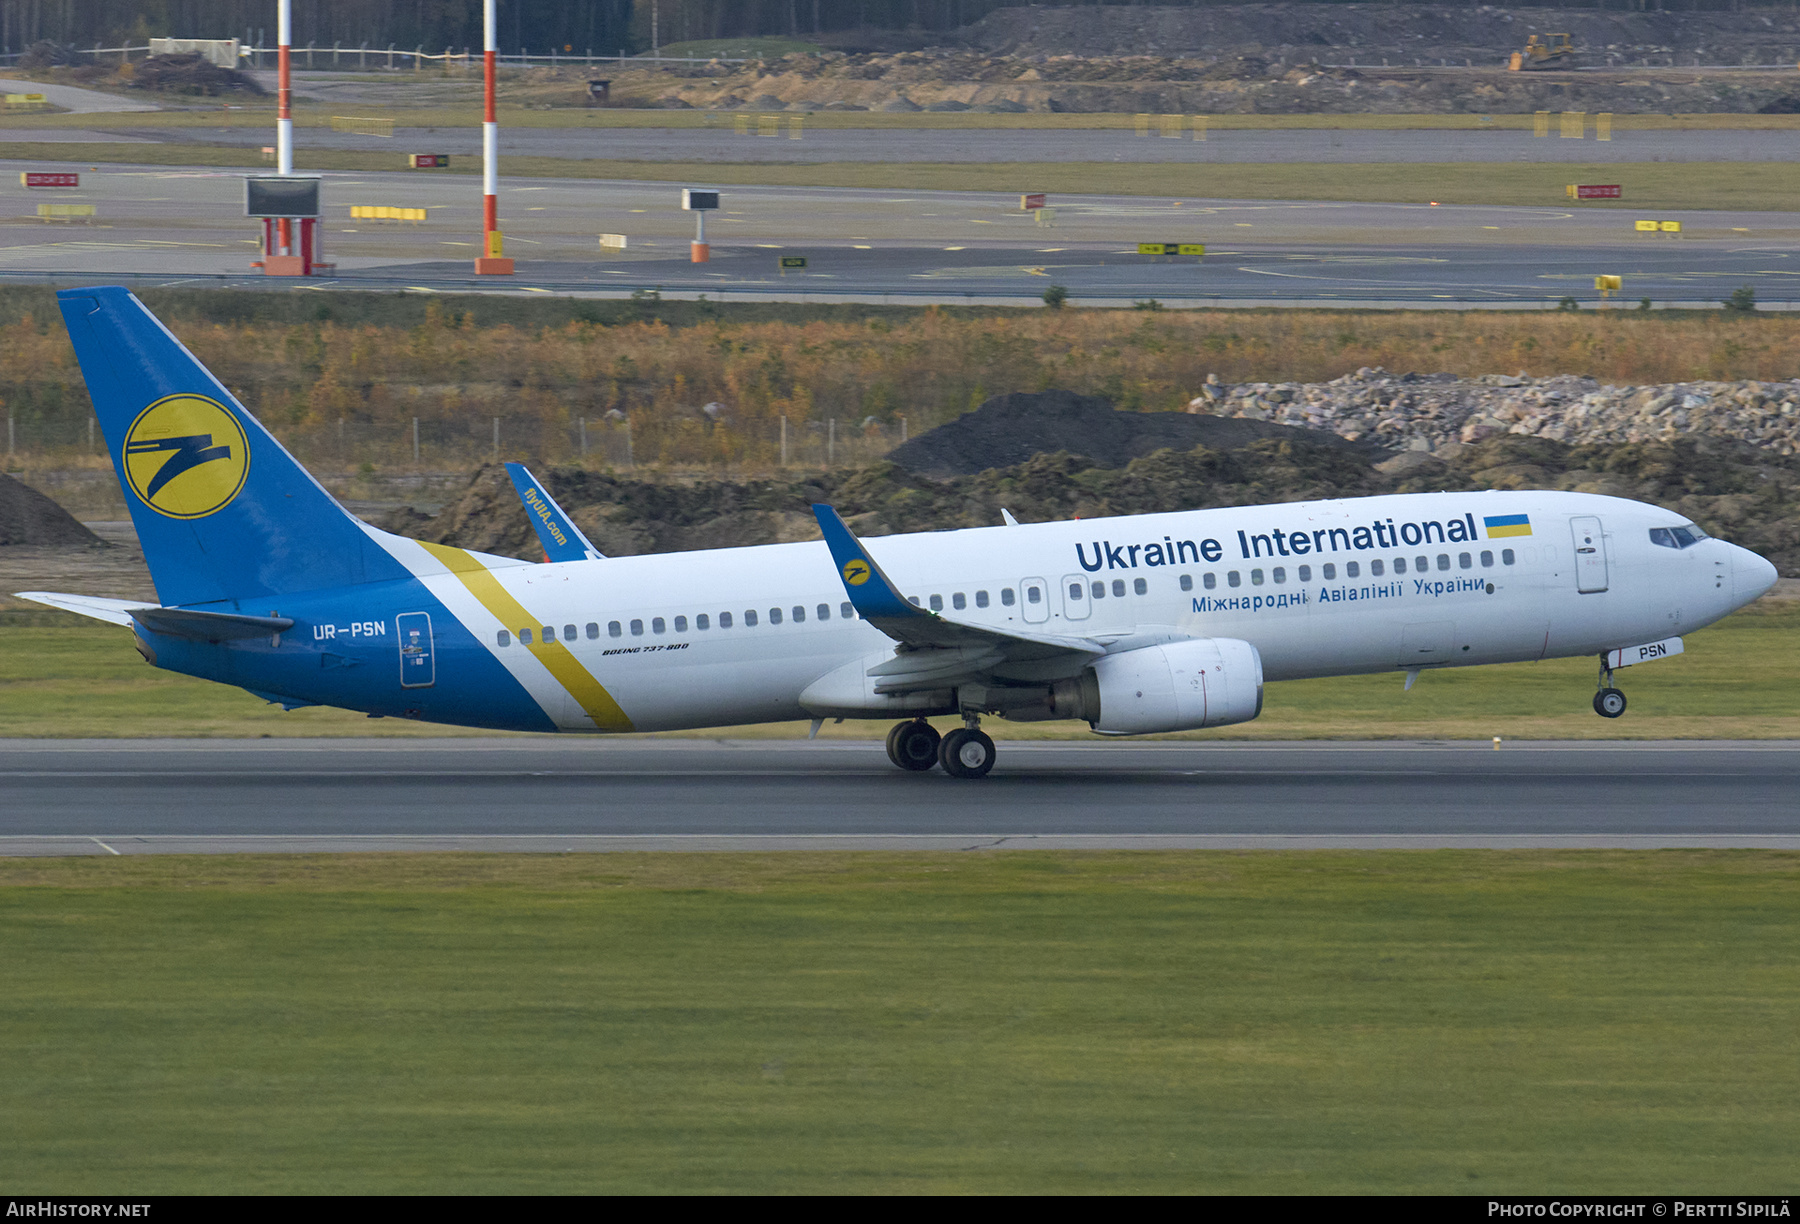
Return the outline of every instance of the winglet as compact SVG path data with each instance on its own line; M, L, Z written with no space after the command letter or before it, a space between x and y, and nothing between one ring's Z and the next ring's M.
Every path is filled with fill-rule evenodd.
M815 503L812 507L852 605L864 620L878 621L882 619L931 617L931 614L908 602L847 526L834 507Z
M526 509L549 562L604 559L600 553L522 464L508 461L505 467Z

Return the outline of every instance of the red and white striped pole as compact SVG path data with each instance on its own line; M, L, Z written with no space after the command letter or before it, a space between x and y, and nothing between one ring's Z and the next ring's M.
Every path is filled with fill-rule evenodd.
M285 176L293 174L293 130L291 112L291 0L278 0L278 110L277 133L277 174ZM278 222L278 251L269 253L285 256L293 254L293 220L282 217Z
M496 108L497 36L496 0L484 0L484 114L482 146L483 150L483 254L474 261L477 275L502 275L514 273L513 260L503 257L503 239L498 226L497 205L497 131Z

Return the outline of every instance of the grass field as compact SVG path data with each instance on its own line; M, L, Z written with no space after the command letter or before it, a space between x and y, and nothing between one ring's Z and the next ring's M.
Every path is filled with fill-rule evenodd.
M1792 853L1116 853L246 857L0 861L6 1092L0 1095L0 1180L19 1193L1165 1193L1790 1193L1795 1183L1792 1087L1800 1070L1800 898Z
M1527 739L1800 738L1800 653L1794 649L1800 603L1768 600L1686 638L1686 655L1617 673L1632 706L1621 720L1601 720L1590 708L1596 665L1588 658L1429 672L1407 693L1399 673L1269 684L1262 718L1243 726L1166 738L1294 739L1335 738ZM135 737L328 736L477 734L317 707L284 712L243 691L150 668L137 657L125 630L49 613L0 613L0 737ZM1081 723L1013 723L988 719L984 726L999 739L1089 738ZM693 733L716 737L804 735L804 722ZM878 740L889 723L848 722L826 727L824 735Z
M1232 163L1228 164L1092 163L687 163L502 155L502 174L511 178L554 178L670 182L710 181L721 185L816 186L878 190L932 190L1016 194L1023 188L1063 194L1110 194L1172 197L1564 207L1566 184L1585 181L1619 183L1626 193L1621 201L1586 201L1581 209L1790 211L1800 188L1800 163L1708 162L1702 174L1686 163L1620 163L1593 165L1549 163ZM265 165L257 149L222 146L99 143L30 144L30 160L87 163L97 169L107 164L254 167ZM406 169L404 151L346 151L298 149L294 159L298 170L373 171ZM444 174L478 175L479 159L459 157Z

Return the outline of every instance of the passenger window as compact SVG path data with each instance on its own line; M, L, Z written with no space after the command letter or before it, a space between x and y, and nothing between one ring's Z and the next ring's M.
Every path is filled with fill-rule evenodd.
M1259 568L1251 569L1250 576L1251 582L1253 586L1262 586L1265 580L1264 571Z
M1014 606L1015 600L1015 596L1012 588L1003 588L1001 591L1001 602L1003 606L1009 607Z
M1336 568L1334 563L1325 563L1322 568L1322 574L1324 579L1329 581L1336 579Z
M919 596L906 596L908 602L915 606L921 606L921 601Z
M1284 567L1275 567L1272 571L1272 575L1273 581L1277 584L1283 584L1286 580L1286 573Z
M1471 554L1465 552L1458 555L1458 564L1461 569L1468 569L1473 567L1473 560Z
M1179 575L1179 589L1185 592L1191 591L1193 587L1192 575L1186 574Z
M806 616L806 611L803 605L796 605L791 610L791 615L793 623L804 623Z
M1490 568L1494 565L1494 555L1492 551L1488 550L1483 550L1480 555L1481 567Z
M1135 578L1133 584L1134 593L1141 596L1147 594L1147 581L1143 578Z
M1302 565L1298 567L1298 580L1303 583L1311 581L1311 570L1309 565Z
M621 623L615 620L608 623L608 635L613 638L618 638L622 636L623 631Z
M1041 602L1042 595L1040 588L1034 586L1027 589L1027 598L1029 603L1036 604Z
M1203 584L1206 590L1216 589L1217 581L1215 572L1207 572L1203 578Z
M755 610L745 610L744 615L744 623L746 627L755 627L758 623L757 614Z
M1106 583L1097 581L1090 584L1090 590L1091 596L1095 599L1100 599L1105 597L1106 591Z
M633 636L641 636L645 630L642 619L634 619L630 621L630 631Z
M697 631L706 631L710 629L710 619L708 614L697 614L695 621L695 627Z
M1229 571L1227 574L1227 583L1229 587L1235 588L1241 586L1241 577L1239 571Z
M673 620L674 629L678 633L686 633L688 630L688 622L686 616L676 616Z
M778 625L782 623L782 612L779 607L768 609L769 624L774 625Z
M989 593L985 590L978 590L975 595L975 604L977 608L987 608L990 604Z
M1125 582L1121 579L1112 581L1112 595L1115 597L1124 597L1125 593Z
M1372 576L1379 577L1383 575L1384 569L1384 562L1379 559L1373 559L1370 564L1370 571ZM1397 575L1406 573L1406 563L1404 558L1395 558L1394 563L1394 571Z
M722 611L719 615L719 627L723 630L727 630L733 627L733 615L728 611Z
M820 621L828 621L831 616L831 610L829 604L822 603L816 606L816 618Z
M659 635L665 633L667 626L664 618L658 617L654 617L651 623L652 633Z
M1503 565L1510 566L1515 565L1515 552L1511 549L1503 549L1501 555Z
M1069 587L1069 598L1074 601L1078 601L1082 599L1083 595L1083 590L1080 583L1071 583Z
M1448 554L1438 554L1437 559L1437 569L1440 571L1448 571L1451 567L1451 562Z
M963 593L959 592L952 595L952 607L956 610L962 610L966 608L966 599Z
M563 631L563 637L565 641L576 641L578 636L577 628L574 624L565 624Z
M532 643L533 637L533 631L528 627L519 629L518 637L521 645L528 645Z
M944 606L942 596L934 594L929 597L930 610L937 612L941 612Z
M1415 570L1420 573L1428 572L1429 568L1429 559L1425 556L1419 556L1415 558Z
M502 629L497 633L497 645L502 648L510 646L512 640L512 636L509 631Z
M846 620L855 619L855 611L853 606L849 601L845 601L840 604L839 613L841 618Z
M590 622L585 625L585 635L587 639L592 640L598 639L600 635L600 631L598 623Z
M542 636L541 641L547 644L556 642L556 636L555 627L546 625L542 627Z
M1345 566L1345 573L1347 578L1352 579L1356 579L1359 575L1359 563L1354 561L1348 561Z

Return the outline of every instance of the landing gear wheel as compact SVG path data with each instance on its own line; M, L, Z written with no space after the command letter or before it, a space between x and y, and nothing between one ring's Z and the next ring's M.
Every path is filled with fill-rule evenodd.
M921 721L909 721L898 724L890 731L887 742L888 755L895 765L905 770L919 772L930 770L938 763L939 733L928 723Z
M1620 717L1627 709L1627 699L1623 692L1615 688L1603 688L1596 693L1593 704L1596 713L1603 717L1610 718Z
M944 737L938 748L939 763L948 775L960 778L979 778L985 776L992 768L997 754L992 739L980 730L966 727L954 730Z

